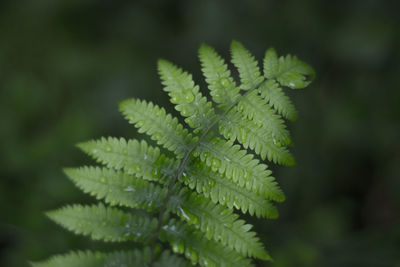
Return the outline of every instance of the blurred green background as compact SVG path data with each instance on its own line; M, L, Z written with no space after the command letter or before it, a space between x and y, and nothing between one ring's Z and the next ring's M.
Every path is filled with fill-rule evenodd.
M171 60L193 73L197 82L204 86L197 57L197 50L202 42L208 43L229 59L230 40L238 39L261 60L266 48L273 45L280 54L293 53L314 67L318 76L311 86L301 91L288 91L299 111L300 121L290 125L295 146L292 150L297 160L297 166L289 168L272 166L276 176L287 195L287 201L279 205L281 216L276 220L262 220L250 219L274 258L275 263L259 263L260 266L400 266L400 91L399 85L400 65L399 2L375 0L337 1L253 1L172 1L160 0L132 1L78 0L58 1L50 0L22 1L2 0L0 4L0 209L0 266L26 266L28 260L41 260L53 254L75 249L98 248L103 245L71 234L52 223L44 215L44 211L70 203L94 201L79 191L61 172L62 167L84 165L91 161L73 146L78 142L103 136L135 137L135 130L119 115L117 102L132 97L148 99L173 110L160 84L156 69L156 60L161 57Z

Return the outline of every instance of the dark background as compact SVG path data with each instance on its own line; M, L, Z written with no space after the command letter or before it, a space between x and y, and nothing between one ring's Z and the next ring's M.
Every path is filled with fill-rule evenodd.
M196 52L202 42L208 43L229 59L229 46L232 39L238 39L261 60L266 48L273 45L280 54L293 53L316 68L317 77L313 84L304 90L288 91L299 111L299 122L289 125L295 145L293 149L298 165L293 167L272 166L288 200L278 206L282 215L276 220L251 220L274 259L275 263L260 263L261 266L400 266L400 153L399 132L400 102L399 77L400 73L399 2L378 0L340 1L227 1L172 1L160 0L136 1L42 0L28 1L2 0L0 6L0 266L25 266L28 260L42 260L53 254L75 249L100 248L101 244L69 233L48 220L43 212L69 203L92 202L91 198L80 192L62 173L62 167L83 165L91 161L74 147L74 143L104 136L135 137L135 130L119 115L117 102L132 97L151 100L172 110L157 76L156 60L161 57L171 60L193 73L197 82L203 84Z

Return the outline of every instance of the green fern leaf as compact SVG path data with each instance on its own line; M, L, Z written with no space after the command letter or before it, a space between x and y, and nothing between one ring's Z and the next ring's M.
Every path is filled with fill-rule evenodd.
M212 107L212 105L199 91L199 87L194 84L191 75L169 62L165 60L158 60L158 67L162 82L164 86L164 91L168 92L170 97L171 102L175 104L175 109L179 111L182 116L186 117L185 122L197 132L203 129L207 129L209 125L211 125L216 116Z
M81 234L86 236L90 236L93 240L100 240L113 242L130 241L143 242L148 241L155 229L157 223L156 219L151 219L145 216L141 213L126 213L115 208L110 208L100 204L98 205L88 206L74 205L65 207L58 210L47 212L48 217L65 228L77 234Z
M132 266L143 267L147 266L150 261L150 248L146 247L143 251L137 250L120 252L106 253L86 251L85 252L79 251L75 252L71 252L65 255L60 255L54 256L48 260L44 262L32 263L32 267L72 267L70 266L79 267L109 267Z
M276 51L272 48L267 50L264 60L264 74L266 78L271 79L275 79L283 86L289 87L293 89L298 89L303 88L309 85L314 77L316 72L312 69L309 65L302 61L297 58L296 56L288 55L286 57L282 57L278 58ZM308 76L310 80L307 79Z
M231 45L232 62L238 69L241 82L240 88L243 90L249 90L258 87L264 79L260 72L257 61L255 59L251 54L241 43L237 41L233 41Z
M78 144L78 147L95 159L98 162L105 165L109 168L119 170L123 169L128 174L132 174L145 180L163 182L167 176L171 175L175 168L173 160L167 159L165 155L161 154L159 148L150 146L144 141L130 140L126 141L123 137L119 139L110 137ZM163 167L161 173L160 169L161 165Z
M267 165L263 164L259 164L258 160L254 158L252 154L247 154L245 150L240 150L240 146L223 140L219 138L214 138L212 141L201 143L194 153L214 171L217 171L238 185L268 198L272 196L269 194L270 186L274 179L270 177L271 171L267 170ZM270 216L273 217L278 216L275 214Z
M246 187L239 187L231 180L227 179L217 172L212 171L210 167L205 166L204 163L196 163L196 168L186 170L182 179L185 184L189 186L189 188L194 189L206 197L211 199L214 203L218 203L232 209L233 208L240 210L244 213L249 212L250 216L254 214L258 217L268 217L269 205L268 200L272 200L282 202L286 198L282 191L272 177L269 177L264 180L270 180L267 185L259 187L255 186L256 183L253 183L252 191Z
M291 100L286 96L275 80L267 80L259 87L259 92L264 99L280 114L284 117L291 121L296 121L298 116L296 109L293 104Z
M219 203L230 208L234 207L246 213L248 211L251 215L255 214L259 217L267 217L269 204L266 199L281 201L285 199L284 195L272 177L268 176L270 172L262 177L262 169L258 169L261 183L254 182L251 188L237 188L235 184L230 180L225 178L219 173L213 171L202 163L198 162L193 168L188 168L183 174L183 182L191 188L197 187L197 192L202 193L207 197L212 199L214 203ZM99 162L117 170L124 169L127 174L133 174L146 180L163 182L164 178L160 178L160 176L172 175L173 166L177 165L172 160L159 153L158 149L147 145L144 140L139 143L135 140L130 140L111 138L106 139L102 139L79 144L80 148L87 152ZM131 186L115 179L115 183L120 183L115 192L118 192L117 197L126 197L121 191ZM94 187L88 188L78 184L78 186L86 192L95 192ZM127 200L133 201L130 196L123 200L119 200L118 203L124 205L128 205ZM141 183L136 178L128 175L127 181L131 182ZM96 194L97 197L103 198L106 194ZM140 190L135 190L137 193L143 190L147 192L144 187ZM117 174L107 175L111 177L117 176ZM96 179L96 174L90 179ZM152 166L158 166L155 170ZM246 184L250 187L250 182ZM250 165L249 169L254 168ZM146 207L143 203L142 208ZM105 187L104 192L107 192Z
M286 146L291 144L291 141L289 133L285 126L284 122L279 115L275 114L275 111L259 96L257 91L253 91L248 94L239 102L238 107L239 112L244 116L252 121L263 129L265 134L270 134L272 139L276 139L282 144L286 145Z
M172 117L170 114L166 114L165 109L159 107L151 102L142 101L134 99L130 99L120 102L120 109L121 111L129 122L135 125L140 133L145 133L151 136L153 140L157 141L158 144L175 153L178 158L182 158L190 146L195 140L182 125L178 122L177 118Z
M228 209L220 205L217 205L200 195L191 194L186 190L182 190L180 194L183 200L181 204L177 207L178 213L182 219L186 220L189 224L193 224L204 233L208 239L212 239L223 244L223 245L235 250L245 257L254 257L262 259L269 259L270 257L259 240L254 232L249 231L252 227L251 225L247 224L242 220L238 220L238 216L230 209ZM275 209L270 204L270 209Z
M123 172L111 170L112 169L93 167L84 167L82 168L69 168L64 170L68 177L81 189L85 192L95 196L98 199L104 199L106 203L113 205L119 205L134 208L153 210L161 207L162 201L166 195L166 189L159 186Z
M189 262L183 259L182 258L170 253L167 249L165 252L164 250L160 257L155 263L154 266L157 267L173 266L174 267L187 267L192 266Z
M233 110L226 115L225 119L220 121L220 132L225 138L229 139L233 142L236 140L246 148L250 148L256 153L261 156L262 159L267 159L276 163L288 166L296 164L293 157L290 153L283 145L268 132L265 131L263 126L258 125L251 121L244 121L241 114L234 110Z
M191 260L193 264L199 263L202 266L219 266L223 267L234 266L253 266L249 259L244 258L235 251L225 247L215 241L209 240L203 234L198 232L195 228L172 219L171 219L168 224L164 225L160 237L162 240L167 241L171 244L172 248L175 253L184 254L187 259Z
M202 66L202 70L208 84L208 88L210 89L210 94L214 102L218 103L220 108L225 109L235 103L240 96L239 89L231 76L228 68L223 59L217 53L214 49L204 44L199 48L199 56Z
M124 100L119 106L121 113L137 128L139 133L145 133L159 145L154 147L143 141L109 137L77 144L80 148L104 167L66 168L65 173L83 191L112 206L123 206L123 210L101 204L89 206L73 205L46 213L52 220L74 233L88 236L95 240L116 242L133 241L150 246L140 250L108 253L90 252L77 252L54 257L45 262L33 264L40 267L57 266L144 266L152 267L197 265L206 266L252 266L250 258L272 260L250 224L239 218L237 211L264 218L276 218L279 214L273 203L283 201L285 197L267 166L254 156L284 165L294 165L294 160L287 148L291 143L290 136L282 116L294 121L297 117L296 109L277 83L297 89L308 85L314 74L309 66L295 57L289 56L278 58L274 50L268 50L264 59L264 75L262 75L256 59L241 43L234 41L231 46L232 62L238 70L241 83L237 85L222 57L211 47L202 44L199 54L203 72L215 105L201 94L191 75L166 60L159 60L158 68L162 83L172 102L193 131L187 129L174 117L153 103L134 99ZM160 251L162 242L169 244L174 253L184 255L189 262L165 249ZM160 151L161 147L172 152L168 157Z

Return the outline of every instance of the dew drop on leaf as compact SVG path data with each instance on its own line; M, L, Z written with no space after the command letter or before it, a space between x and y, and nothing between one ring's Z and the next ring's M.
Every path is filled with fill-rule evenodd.
M178 253L179 252L179 248L177 243L173 243L172 245L172 249L174 253Z
M155 178L159 178L161 174L161 167L156 167L158 168L154 168L152 171L152 176Z
M208 158L210 155L210 153L208 152L203 152L202 155L204 159Z
M136 124L136 127L142 127L144 125L144 121L143 120L139 120Z
M186 117L190 115L188 108L185 106L183 106L180 111L182 115L182 116Z
M135 188L131 186L129 186L125 188L124 191L129 192L135 192Z
M157 132L153 134L153 139L157 141L161 140L162 136L161 133Z
M199 218L195 215L191 213L187 210L183 208L179 208L180 213L183 218L190 224L194 224L197 225L199 221Z
M219 159L215 158L213 158L212 161L212 167L216 169L220 167L221 163Z
M135 172L138 174L142 173L143 170L142 170L141 166L137 165L135 167Z
M186 90L184 93L184 99L186 103L191 103L193 102L195 98L192 92L190 91L192 90Z
M222 80L221 78L221 85L225 87L228 87L230 83L228 79L227 78L223 78Z
M170 99L171 103L175 104L179 103L181 99L180 97L180 93L176 92L172 92L170 93L171 101Z

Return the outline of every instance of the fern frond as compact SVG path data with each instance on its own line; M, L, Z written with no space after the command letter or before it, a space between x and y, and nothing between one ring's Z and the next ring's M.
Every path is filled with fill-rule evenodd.
M77 234L81 234L85 236L89 236L94 240L100 240L114 242L128 241L145 242L149 240L156 227L157 221L156 219L152 219L140 213L126 213L118 209L106 207L101 204L97 205L87 206L77 205L67 206L57 210L48 212L47 216L51 219L65 228Z
M275 163L290 166L295 164L294 158L286 148L276 139L269 133L265 131L264 126L258 125L252 121L244 121L241 114L235 110L230 111L224 119L220 121L219 126L220 132L225 138L229 139L233 142L236 140L246 148L250 148L263 159L267 159Z
M253 88L257 88L264 79L260 72L257 62L254 57L241 43L237 41L233 41L231 45L232 62L238 70L241 82L240 88L243 90L249 90Z
M199 48L199 58L202 65L202 69L205 79L209 86L208 87L210 90L210 94L214 102L219 104L220 109L225 109L234 103L240 96L239 92L240 90L231 76L228 68L225 62L221 57L214 49L204 44Z
M296 109L293 104L289 97L283 92L279 85L276 81L271 79L264 82L259 88L259 92L264 99L280 114L284 117L291 121L296 121L298 116Z
M267 104L265 102L261 96L259 96L257 91L252 91L244 97L240 101L237 108L240 113L245 117L253 121L257 125L263 129L265 134L271 134L271 139L275 139L274 138L284 145L290 145L291 141L289 133L285 126L284 122L279 115L275 114L275 111Z
M148 145L146 141L128 140L109 137L110 138L102 138L98 140L94 140L78 144L78 147L95 159L98 162L105 165L109 168L119 170L123 169L128 174L132 174L145 180L163 182L170 175L174 172L175 168L173 161L169 159L163 154L161 154L159 148Z
M223 140L219 138L215 138L209 142L205 142L200 144L194 153L198 154L199 158L215 171L225 175L229 179L238 185L268 198L274 197L269 192L272 183L274 183L274 178L270 177L271 171L267 170L267 165L263 164L260 164L258 160L254 158L252 154L247 154L245 150L240 150L240 146ZM278 214L274 213L266 216L274 219Z
M122 101L119 107L125 118L141 132L148 135L160 146L151 146L147 142L110 137L81 143L77 146L104 167L94 167L68 168L63 171L80 189L113 207L101 204L89 206L76 205L68 206L47 213L48 217L70 231L99 240L114 242L133 241L145 245L144 249L106 254L97 252L76 252L54 257L45 262L33 264L40 267L62 266L140 266L155 267L170 266L185 267L190 264L204 266L253 266L249 258L272 260L250 225L240 218L236 211L264 218L275 218L279 215L274 203L283 201L285 197L268 167L258 157L283 165L294 165L294 159L286 147L292 144L283 118L296 121L297 113L290 99L285 95L280 86L299 88L307 86L314 75L313 69L293 56L278 57L273 49L267 51L264 60L264 73L262 74L255 57L239 42L233 41L231 45L232 62L238 71L240 82L236 82L223 58L211 47L203 44L198 52L202 70L215 106L203 96L189 73L165 60L158 60L158 70L164 87L176 109L184 117L185 123L194 130L189 130L164 109L150 102L134 99ZM162 152L164 148L175 155L169 156ZM175 255L165 249L168 243ZM187 261L175 254L183 254ZM119 209L113 206L123 206Z
M155 184L125 173L120 171L115 171L107 168L91 167L84 167L80 168L68 168L63 170L71 180L81 189L86 193L89 193L99 199L104 199L105 202L114 205L119 205L134 208L138 208L152 210L160 208L166 195L166 189Z
M179 193L181 199L181 203L177 207L173 207L182 219L194 225L204 233L207 238L223 244L223 245L235 250L245 257L256 257L264 260L270 258L269 254L264 249L255 233L250 231L252 227L251 225L247 224L242 220L238 220L238 215L233 213L232 209L229 209L220 205L217 205L210 200L201 195L197 195L196 193L189 193L186 189L182 189Z
M150 248L146 247L145 249L141 250L125 251L109 253L94 252L88 251L81 251L71 252L67 254L63 255L57 255L52 257L46 261L42 262L35 262L31 264L34 267L72 267L70 266L79 267L98 267L102 266L107 267L130 266L138 266L146 267L150 261Z
M298 89L303 88L309 85L314 77L316 72L312 69L309 65L302 61L297 58L296 56L288 55L284 57L282 55L279 60L276 52L273 48L269 48L266 52L264 59L264 74L266 78L271 79L276 79L282 86L286 86L294 89ZM309 76L309 80L307 79Z
M178 158L182 158L190 146L194 141L194 139L190 133L179 123L177 118L173 117L169 114L167 114L164 108L161 108L151 102L148 102L134 99L131 99L120 102L120 110L129 122L138 128L138 132L147 134L160 145L175 153Z
M186 117L185 122L191 127L195 129L195 133L205 129L211 124L216 117L212 104L199 92L199 86L195 85L192 79L192 75L189 74L168 61L164 60L158 60L158 68L161 79L164 86L164 91L168 92L170 97L170 101L175 104L175 109L184 117Z
M251 190L246 187L239 187L231 180L225 178L224 176L217 172L212 171L211 168L202 163L196 163L196 167L184 171L182 180L189 188L194 189L206 197L211 199L214 203L218 203L222 205L240 210L244 213L249 212L250 216L254 214L258 217L267 217L269 204L267 200L272 200L280 202L284 201L285 197L282 191L272 177L269 177L265 180L270 180L268 185L261 186L261 188L257 188L256 186Z
M161 255L154 265L156 267L164 267L168 266L175 267L188 267L192 265L187 261L182 258L170 253L170 251L166 250L161 254Z
M195 228L172 219L171 219L168 224L164 225L161 234L161 239L170 243L174 252L177 253L183 254L194 264L198 263L202 266L224 267L237 266L253 266L249 259L243 258L240 254L235 251L225 247L215 241L209 240L203 234L198 232Z

